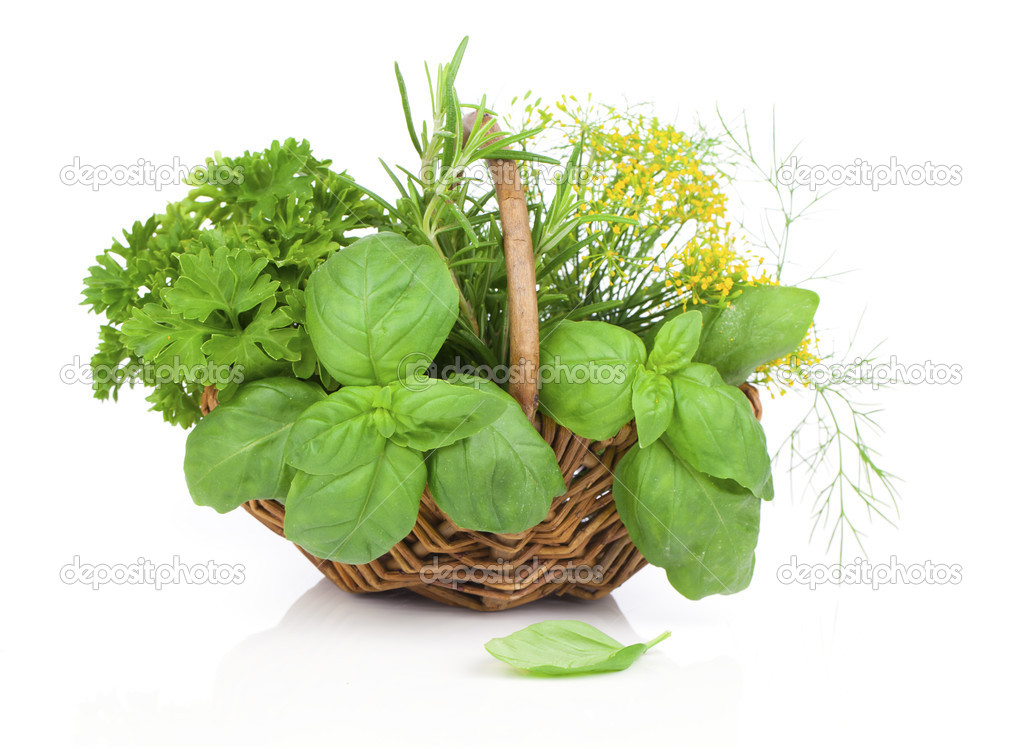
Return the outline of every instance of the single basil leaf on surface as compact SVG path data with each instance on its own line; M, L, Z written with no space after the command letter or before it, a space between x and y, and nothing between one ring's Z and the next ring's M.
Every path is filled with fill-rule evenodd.
M458 526L469 530L502 533L522 532L540 523L549 512L554 497L564 494L566 489L564 479L554 452L525 416L517 402L492 382L473 377L460 377L451 383L463 387L478 387L504 401L504 409L497 419L475 434L434 451L427 461L429 490L437 504Z
M325 394L319 386L289 378L271 378L243 384L230 401L220 405L199 422L187 438L184 469L188 489L195 503L212 507L221 513L229 511L251 499L285 500L294 471L284 460L285 443L294 422L308 407L322 400Z
M457 292L446 264L432 248L414 245L403 237L392 233L378 233L358 240L337 252L311 274L306 291L306 325L318 358L330 374L344 385L386 384L398 380L403 359L416 352L428 361L436 355L456 319L458 302Z
M449 382L436 379L400 381L388 387L392 397L390 410L396 425L394 440L421 451L437 449L477 433L495 420L504 412L506 403L495 395L469 387L456 386Z
M746 289L725 308L700 308L704 316L700 346L692 360L712 365L718 369L726 383L736 385L745 381L758 366L789 354L799 346L811 324L819 302L818 294L805 289L781 286L757 286Z
M549 620L530 625L506 637L494 638L485 644L485 648L492 656L521 670L540 675L566 675L620 671L629 667L649 649L669 636L670 632L663 633L649 642L625 646L588 623L572 620Z
M653 348L647 360L647 367L656 372L666 374L677 370L691 361L699 346L702 322L703 318L701 312L693 310L675 317L661 326L656 335Z
M607 323L586 321L582 322L563 322L550 331L541 330L540 367L540 405L543 412L581 437L594 440L602 440L613 436L632 419L632 384L646 357L643 341L629 331Z
M379 457L342 475L312 475L302 472L296 474L287 497L284 530L286 537L316 557L352 564L366 563L384 554L411 531L416 522L420 498L426 485L426 469L420 452L387 442Z
M613 486L615 504L632 541L650 563L667 569L670 582L687 598L698 599L711 594L730 594L746 588L751 578L759 529L760 499L733 481L718 479L702 473L676 455L661 441L646 448L630 450L616 467Z
M672 418L662 437L663 441L697 470L722 479L733 479L760 497L765 494L771 475L771 465L763 429L754 417L749 401L738 388L715 383L720 380L715 370L703 364L691 364L671 376L675 402Z
M289 464L304 472L319 475L341 474L376 459L383 452L385 439L375 421L373 403L380 386L345 387L310 407L297 419L288 438L285 455Z

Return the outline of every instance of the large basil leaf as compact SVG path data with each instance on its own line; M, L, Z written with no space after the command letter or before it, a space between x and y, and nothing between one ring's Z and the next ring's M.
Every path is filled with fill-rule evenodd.
M479 432L483 428L492 423L504 412L506 403L493 394L435 379L426 379L395 383L388 388L391 392L391 411L397 428L392 438L396 442L423 451L441 448Z
M321 475L341 474L376 459L384 449L384 438L374 420L374 400L383 389L375 386L367 387L345 387L307 409L295 422L287 441L286 458L289 464L307 473Z
M649 562L667 569L670 583L687 598L698 599L711 594L730 594L746 588L751 578L759 530L760 500L733 481L717 479L702 473L676 455L661 441L646 448L630 450L615 468L613 496L620 516L637 548Z
M608 323L588 322L564 322L541 336L540 361L540 404L543 411L553 417L557 422L583 438L600 440L612 437L633 417L631 398L633 382L647 355L642 341L629 331Z
M744 382L758 366L786 355L798 347L813 320L819 301L818 295L811 291L794 287L776 286L758 286L745 289L727 308L700 308L704 315L700 346L693 360L712 365L718 369L726 383L736 385Z
M446 264L432 248L415 245L397 234L379 233L361 239L340 250L313 272L308 282L306 325L318 358L330 374L344 385L386 384L405 377L399 368L412 353L430 361L436 354L454 323L457 313L457 292Z
M674 397L671 381L665 376L645 369L638 372L632 395L632 405L635 416L638 439L641 447L645 447L660 438L670 422L674 406Z
M428 484L436 503L459 526L470 530L503 533L522 532L540 523L549 512L553 498L563 494L566 488L555 454L525 416L517 402L491 382L473 377L461 377L451 382L459 387L479 387L504 402L502 414L492 423L474 435L437 450L428 459Z
M426 470L421 453L388 442L378 458L342 475L311 475L301 472L296 474L287 497L284 529L286 537L316 557L352 564L366 563L384 554L411 531L416 521L420 499L426 483Z
M703 317L699 311L689 311L673 318L660 327L656 334L653 348L647 360L647 367L656 372L664 374L673 372L690 362L699 347L702 321Z
M229 511L251 499L284 500L294 471L284 461L285 444L293 424L306 408L322 400L325 395L320 387L310 383L283 377L259 380L242 385L231 400L220 405L198 423L187 438L184 469L188 489L195 503L212 507L221 513Z
M672 419L662 438L673 450L697 469L719 478L735 480L759 497L765 496L770 478L770 459L763 430L754 417L749 401L738 388L725 385L713 367L702 364L690 364L671 376L675 403Z
M649 642L625 646L593 626L577 620L547 620L529 626L506 637L492 639L485 644L486 650L494 657L517 668L536 674L547 675L563 675L620 671L629 667L650 648L668 637L671 632L665 632Z

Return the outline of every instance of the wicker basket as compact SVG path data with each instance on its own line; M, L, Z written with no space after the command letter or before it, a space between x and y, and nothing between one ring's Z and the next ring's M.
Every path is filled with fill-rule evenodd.
M633 429L628 426L610 441L591 443L541 415L540 432L555 451L569 490L557 498L544 521L527 531L512 536L469 531L458 527L437 507L426 488L413 532L383 556L367 564L350 565L319 559L299 548L331 581L349 592L370 592L404 588L445 603L481 610L498 610L517 606L554 593L592 599L608 594L647 563L629 539L611 498L612 472L618 461L636 441ZM249 501L243 507L278 535L283 536L284 507L274 501Z
M517 167L513 161L488 161L499 207L508 275L512 383L509 390L556 454L568 491L556 498L545 520L523 534L503 535L460 529L436 504L426 488L413 531L386 554L366 564L352 565L317 558L298 548L327 577L346 592L374 592L403 588L440 602L478 610L504 610L554 594L595 600L613 591L647 563L630 539L610 495L615 465L636 442L634 422L627 425L613 438L598 442L584 439L537 412L539 337L534 255L526 203ZM285 507L275 501L253 500L243 508L283 538ZM204 413L216 406L216 391L208 388L201 403ZM755 387L741 386L760 418L760 405ZM464 124L467 133L475 120L471 113Z

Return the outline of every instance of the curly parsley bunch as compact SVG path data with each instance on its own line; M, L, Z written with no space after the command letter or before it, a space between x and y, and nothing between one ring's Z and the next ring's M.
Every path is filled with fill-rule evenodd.
M384 225L383 211L344 175L330 170L330 161L313 158L308 141L287 140L273 143L267 150L228 159L218 154L189 177L192 188L184 200L168 205L165 212L135 224L99 256L85 279L84 304L108 320L100 328L100 344L91 362L95 397L116 399L120 387L140 382L154 389L147 399L169 422L189 428L199 416L199 398L206 384L216 384L223 402L231 397L240 380L286 374L302 379L317 377L328 390L338 386L319 363L305 328L305 284L312 271L336 250L353 242L352 230Z

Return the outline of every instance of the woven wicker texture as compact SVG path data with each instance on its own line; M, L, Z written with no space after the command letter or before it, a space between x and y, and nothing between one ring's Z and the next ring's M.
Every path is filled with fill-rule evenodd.
M316 558L302 551L323 573L342 589L354 592L371 592L402 588L448 604L483 610L498 610L517 606L553 594L593 599L606 595L647 564L627 535L610 496L614 466L637 440L630 424L611 440L593 443L540 416L540 432L556 453L568 488L565 494L555 499L546 520L526 532L512 536L468 531L457 527L434 503L427 488L422 498L419 515L413 531L385 555L367 564L348 565ZM251 501L243 505L246 510L279 535L283 535L284 507L273 501Z
M500 610L518 606L549 595L564 595L593 600L612 592L647 563L630 540L616 510L611 494L614 467L636 441L633 423L628 425L613 438L599 443L583 439L540 414L540 432L556 453L567 487L566 493L556 498L546 519L529 531L511 536L469 531L458 527L435 504L427 488L422 497L418 519L412 532L385 555L367 564L349 565L317 558L298 548L323 574L341 588L351 592L373 592L404 588L437 601L478 610ZM285 508L275 501L249 501L243 508L277 534L283 536ZM759 419L760 403L756 388L745 383L742 387Z

